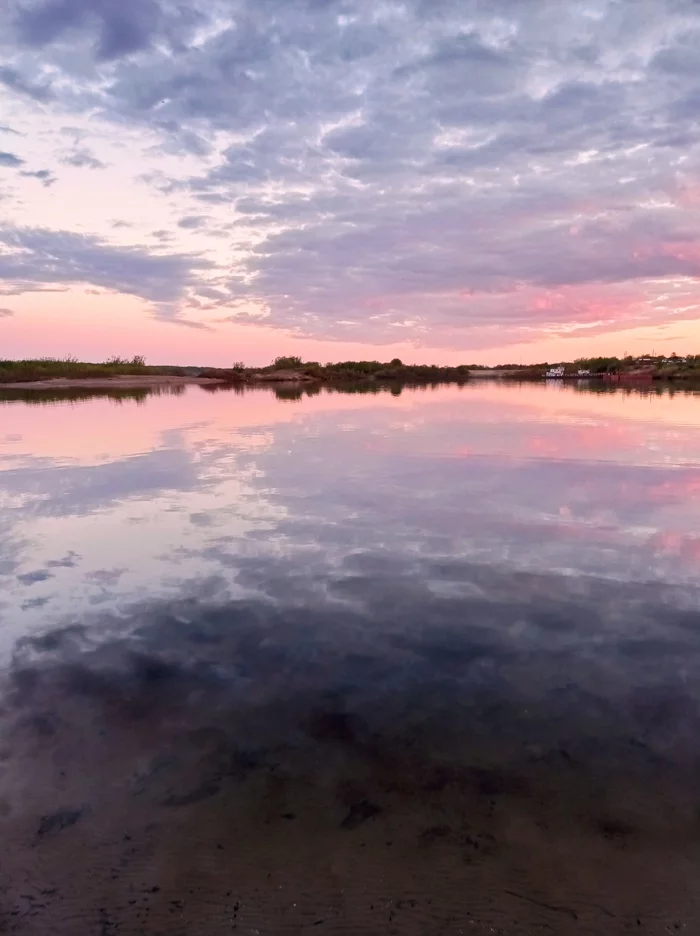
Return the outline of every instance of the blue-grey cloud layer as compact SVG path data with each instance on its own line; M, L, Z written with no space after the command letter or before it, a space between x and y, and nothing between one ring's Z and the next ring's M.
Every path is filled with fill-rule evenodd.
M194 277L193 269L206 267L206 261L193 256L183 255L156 255L141 247L118 248L107 244L96 237L65 232L4 228L0 228L0 285L3 280L13 285L6 291L11 294L32 289L44 283L67 284L78 282L90 282L107 290L141 296L155 303L164 303L176 301Z
M0 152L0 166L13 168L18 167L24 164L24 160L13 153L2 151L4 152Z
M148 176L154 186L182 202L179 231L222 236L221 211L227 213L230 238L249 237L250 248L221 270L215 306L251 296L267 304L269 323L316 335L382 341L411 337L426 343L502 344L504 325L523 338L531 328L618 327L663 316L646 294L658 280L693 278L700 272L698 199L690 198L698 171L700 92L700 8L691 0L588 0L577 5L554 0L408 0L398 3L351 0L232 0L228 2L149 0L17 0L0 21L11 55L0 73L0 82L35 106L63 107L110 122L159 136L165 152L189 153L202 167L177 178ZM631 291L645 300L612 321L593 299ZM78 153L70 165L92 165ZM570 290L584 290L578 303Z

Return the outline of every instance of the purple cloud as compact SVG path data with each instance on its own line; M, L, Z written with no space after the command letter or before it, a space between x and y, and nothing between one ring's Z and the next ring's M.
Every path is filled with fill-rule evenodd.
M626 327L698 314L693 284L700 267L700 199L694 195L700 162L700 81L692 62L700 30L700 9L690 0L596 0L595 16L585 7L545 0L520 5L509 0L413 0L376 7L353 0L320 3L315 0L235 0L224 10L200 0L46 0L0 15L8 62L0 80L28 98L54 105L79 120L99 120L100 131L120 146L122 135L145 140L139 179L170 213L170 227L156 220L152 236L164 249L187 233L206 244L208 266L188 266L189 300L215 287L217 307L254 302L267 325L306 335L384 343L406 338L418 343L476 347L586 329ZM63 162L87 168L102 165L83 139ZM41 97L50 73L53 102Z

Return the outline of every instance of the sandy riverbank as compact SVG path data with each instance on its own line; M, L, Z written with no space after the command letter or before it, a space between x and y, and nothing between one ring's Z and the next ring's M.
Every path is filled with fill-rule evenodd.
M68 388L101 389L132 389L189 385L217 385L227 382L219 378L214 378L148 375L124 375L120 376L101 378L55 378L40 380L0 383L0 389L37 389L48 390Z
M478 378L483 379L508 377L518 375L518 370L500 368L502 369L480 370L469 370L469 378Z

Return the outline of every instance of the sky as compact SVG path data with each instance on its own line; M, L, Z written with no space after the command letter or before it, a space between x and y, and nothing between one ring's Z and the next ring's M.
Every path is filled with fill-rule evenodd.
M700 352L700 4L692 0L168 0L5 0L0 6L0 357L64 356L100 361L111 355L144 354L150 363L264 364L280 353L322 361L357 358L445 363L549 362L594 354Z

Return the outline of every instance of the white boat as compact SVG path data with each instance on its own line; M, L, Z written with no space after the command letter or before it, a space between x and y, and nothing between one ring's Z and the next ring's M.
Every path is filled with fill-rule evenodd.
M565 366L551 367L546 373L546 378L550 379L554 378L559 379L564 377L565 370Z

